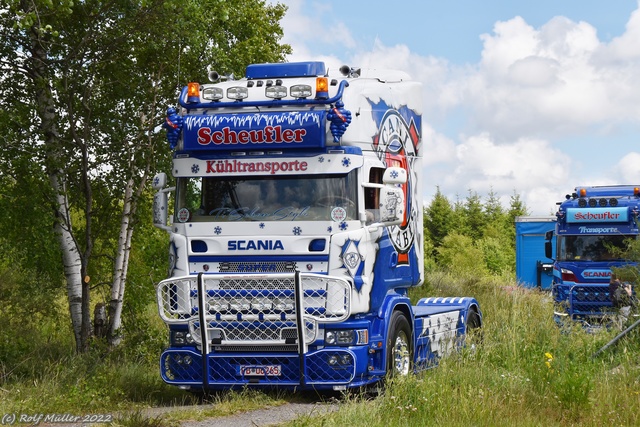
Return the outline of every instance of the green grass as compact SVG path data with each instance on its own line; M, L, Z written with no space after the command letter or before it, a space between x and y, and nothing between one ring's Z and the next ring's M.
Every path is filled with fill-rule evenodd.
M512 426L636 426L640 407L640 360L639 331L634 332L596 359L591 356L614 337L618 331L604 331L592 335L579 328L560 330L553 322L551 301L546 293L513 289L513 283L496 278L478 280L473 278L460 279L438 274L430 277L430 282L425 288L413 292L413 299L426 295L474 295L481 303L484 325L481 344L472 349L468 348L444 360L434 369L394 381L375 401L353 396L340 411L318 418L304 418L288 424L292 426L324 426L339 425L362 426Z
M478 344L446 359L437 368L391 382L378 398L355 394L346 395L340 410L320 417L301 417L289 426L468 426L636 426L640 407L640 331L634 331L596 358L591 357L617 334L616 329L591 335L580 328L560 329L553 323L552 306L548 293L518 289L510 279L494 277L488 278L456 277L438 273L428 275L426 286L411 291L412 300L429 295L477 297L483 310L483 336L471 337ZM74 355L69 332L53 321L33 331L33 348L7 360L0 359L0 413L118 413L114 426L177 426L180 419L201 419L280 404L297 399L296 395L263 393L251 391L218 394L209 400L210 405L202 409L154 415L145 411L148 407L189 405L200 402L194 396L163 383L159 376L157 358L165 344L166 331L151 306L137 335L129 336L122 348L109 352L97 346L88 354Z

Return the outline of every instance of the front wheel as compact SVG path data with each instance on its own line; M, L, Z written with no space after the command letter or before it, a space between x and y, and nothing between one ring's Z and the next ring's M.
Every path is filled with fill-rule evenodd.
M408 375L411 369L413 358L413 345L411 328L409 322L403 313L399 311L394 311L389 326L389 332L387 342L387 376L391 377Z

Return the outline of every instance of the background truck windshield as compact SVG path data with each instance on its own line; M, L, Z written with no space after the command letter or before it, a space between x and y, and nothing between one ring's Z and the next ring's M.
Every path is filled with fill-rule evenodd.
M175 222L197 221L201 222L252 221L296 221L325 220L340 221L357 219L357 189L355 171L347 175L307 175L299 177L265 177L229 179L231 178L177 178Z
M626 248L626 239L636 239L635 235L566 235L558 237L558 261L603 261L620 260L620 254L615 248L619 250Z

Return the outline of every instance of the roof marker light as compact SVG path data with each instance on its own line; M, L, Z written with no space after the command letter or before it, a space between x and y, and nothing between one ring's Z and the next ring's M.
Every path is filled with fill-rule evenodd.
M187 92L187 102L190 103L196 103L200 102L200 87L199 83L195 82L190 82L188 83Z
M639 196L640 194L640 188L638 187L634 187L634 194L635 196Z
M581 197L585 197L586 195L586 189L582 188L579 191L580 198Z

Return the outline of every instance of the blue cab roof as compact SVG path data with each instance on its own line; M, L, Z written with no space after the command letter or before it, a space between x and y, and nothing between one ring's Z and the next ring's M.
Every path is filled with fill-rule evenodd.
M245 78L250 79L278 78L295 77L324 76L326 71L324 62L316 61L310 61L306 62L276 63L251 64L246 67Z
M576 187L576 193L581 189L586 189L586 197L608 197L615 196L619 197L624 196L634 196L634 188L639 188L640 185L613 185L609 186L580 186Z

